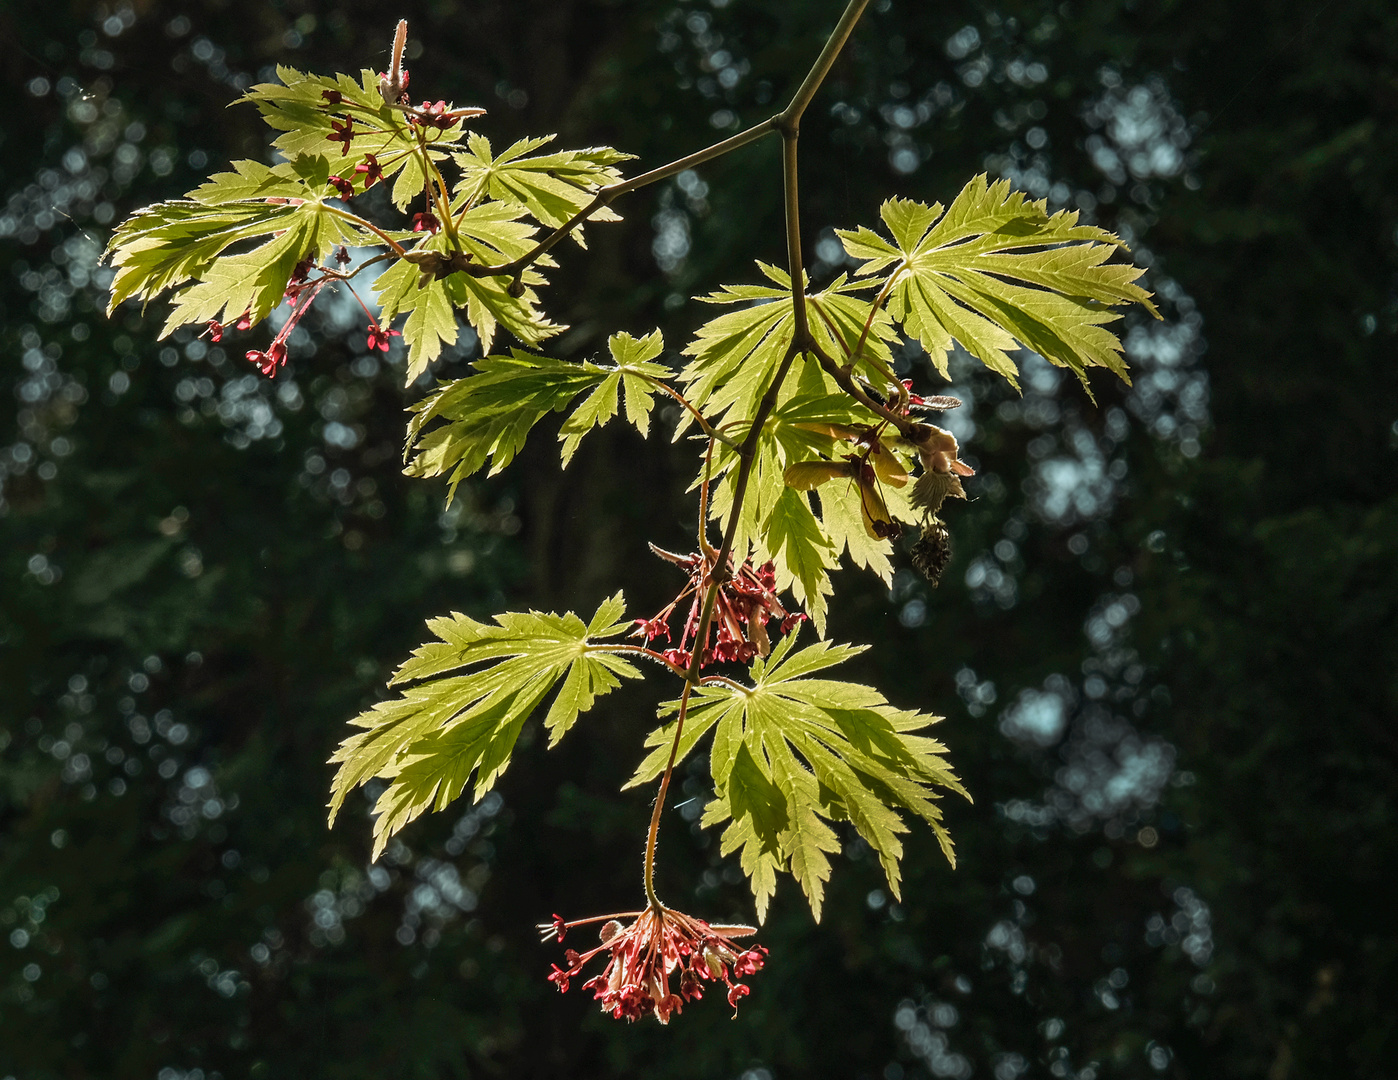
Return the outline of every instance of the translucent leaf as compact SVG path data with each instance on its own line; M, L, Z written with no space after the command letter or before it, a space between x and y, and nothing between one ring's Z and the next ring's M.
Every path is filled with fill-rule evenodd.
M652 360L664 347L659 331L639 340L623 333L611 338L612 366L561 361L514 350L510 356L490 356L473 364L478 374L444 384L413 408L416 414L409 427L410 475L421 476L451 475L451 489L490 460L493 475L517 455L532 427L551 411L564 409L582 392L592 390L560 429L563 463L567 465L584 434L616 415L619 389L625 386L627 417L646 435L651 402L660 382L673 372ZM429 429L428 425L438 419L446 422Z
M494 157L489 139L475 133L468 138L468 152L453 155L463 174L454 194L454 205L474 204L486 198L517 204L544 225L554 229L567 221L592 200L597 189L622 178L614 166L633 157L605 146L528 156L551 141L555 136L522 139ZM591 221L615 221L621 218L605 206L591 216ZM581 227L572 234L580 244L584 241Z
M305 178L317 171L304 160L270 167L252 161L236 162L233 172L217 173L185 199L158 203L137 211L116 229L105 253L116 269L108 309L131 297L147 300L193 281L176 299L183 303L165 332L189 322L204 321L203 310L218 311L241 302L254 309L255 322L276 307L296 264L307 255L319 258L339 243L362 244L362 234L332 212L321 200L334 192L322 182L313 186ZM223 255L231 246L264 237L269 238L261 247L230 256ZM228 314L239 317L246 308L238 307Z
M412 383L439 355L443 346L456 343L459 331L455 311L463 308L486 353L492 347L497 327L504 327L525 345L535 345L564 329L546 318L538 308L538 298L532 286L543 283L543 277L531 269L521 278L525 287L519 297L510 296L506 277L476 277L460 272L438 279L405 259L392 264L374 283L386 324L405 312L409 316L400 330L409 351L407 382ZM519 211L496 203L468 210L458 225L460 246L478 262L490 264L513 259L528 249L533 227L517 221ZM449 237L443 230L421 242L415 250L448 253L453 250Z
M376 804L375 859L391 836L430 808L442 809L459 796L475 774L474 799L488 791L506 767L523 724L556 687L557 693L544 721L552 747L597 698L619 686L621 678L640 678L640 673L622 656L604 651L600 641L629 630L632 624L620 621L623 603L620 592L602 605L588 626L576 614L512 613L497 616L494 626L457 614L432 620L427 624L438 639L419 648L396 672L389 685L406 686L398 698L374 706L350 723L364 730L345 739L330 761L340 766L332 786L330 817L332 823L349 792L375 777L391 781Z
M803 889L818 920L830 866L828 855L839 847L830 822L847 819L878 854L893 894L900 896L901 835L908 830L902 815L909 812L931 826L949 860L955 857L937 802L942 789L967 794L943 757L944 746L918 733L938 718L892 707L875 688L811 676L864 650L821 643L796 651L794 632L781 641L767 660L753 663L750 688L709 681L693 691L676 761L683 760L705 735L712 733L710 764L716 798L705 808L704 826L724 826L721 849L725 855L738 850L763 919L779 872L790 871ZM651 750L626 786L651 781L663 771L675 733L673 720L652 731L645 743ZM678 701L662 706L661 717L676 713Z
M927 349L939 371L947 376L947 355L955 342L1017 387L1017 368L1009 353L1022 346L1035 350L1051 362L1074 371L1086 387L1086 368L1105 367L1127 380L1120 342L1105 326L1121 317L1114 307L1136 302L1158 315L1148 293L1134 283L1143 271L1127 263L1106 261L1124 246L1116 236L1097 227L1078 224L1078 212L1065 210L1049 215L1044 201L1033 202L1003 179L991 184L983 173L971 180L947 209L906 200L887 200L880 212L893 242L866 228L838 232L849 254L864 261L859 275L888 272L893 283L888 298L889 313Z
M583 436L592 429L606 424L617 413L619 392L624 389L627 418L645 438L649 432L649 419L660 383L674 375L671 369L651 361L663 351L663 340L658 330L639 340L626 333L615 334L608 341L614 365L607 376L592 394L581 403L560 429L563 465L568 464Z
M407 184L412 196L422 193L422 183L417 135L408 125L404 113L385 102L379 90L377 73L363 68L358 82L349 75L320 76L278 65L276 73L280 83L255 84L241 100L255 103L268 125L281 133L272 144L289 158L321 155L329 161L331 171L348 178L370 153L374 153L386 178L412 163L418 170L414 183ZM423 130L431 146L444 149L459 144L466 130L459 120L444 130L431 125ZM337 131L331 124L343 124L343 117L353 118L353 137L347 145L328 138Z
M551 411L564 409L581 393L606 381L615 374L597 364L564 362L515 350L508 356L490 356L472 363L478 374L445 383L413 407L415 413L408 430L410 457L407 472L416 476L449 475L451 490L463 479L490 462L492 475L506 466L521 449L531 428ZM427 431L427 425L436 419L446 422Z

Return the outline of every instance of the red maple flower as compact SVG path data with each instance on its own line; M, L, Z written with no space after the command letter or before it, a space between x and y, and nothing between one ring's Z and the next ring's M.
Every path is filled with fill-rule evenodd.
M343 95L340 91L327 89L322 91L321 97L330 105L338 105L342 103L343 99Z
M314 262L309 257L297 266L285 295L294 302L290 313L266 351L250 350L245 354L248 361L254 363L264 375L272 378L287 361L287 341L306 311L329 279L324 277L314 282L307 282L305 278ZM237 325L240 329L250 322L249 313L245 312Z
M343 143L342 156L347 155L352 140L354 136L353 127L353 116L348 116L341 120L331 120L332 133L326 136L327 140L333 142Z
M343 199L349 199L355 194L352 182L337 175L333 175L329 177L327 182L332 186Z
M753 927L712 925L669 908L653 907L640 912L565 922L558 916L539 926L543 940L562 939L565 929L606 920L600 931L601 944L584 954L571 949L565 951L566 969L554 964L548 978L564 993L590 960L606 950L610 955L604 971L583 984L614 1018L632 1021L651 1015L664 1025L686 1002L701 999L707 983L722 982L727 988L727 1000L733 1008L751 989L734 978L753 974L763 967L768 950L760 945L746 950L732 939L756 933ZM678 993L672 992L671 979L679 974ZM635 918L628 927L619 920Z
M287 356L286 344L279 338L274 339L266 351L251 350L246 353L246 359L257 366L263 375L269 377L274 377L277 370L285 364Z
M212 318L208 323L206 331L211 341L216 343L220 342L224 334L229 329L229 324L220 322ZM246 311L232 324L234 329L241 330L248 330L251 325L250 311Z
M401 336L400 331L393 329L385 329L376 321L371 321L368 328L367 346L371 350L377 349L384 352L389 350L389 339L394 336Z
M413 216L412 231L417 232L427 231L434 234L440 227L440 221L430 210L422 213L418 213Z
M355 172L365 174L365 190L372 186L375 182L384 178L384 173L374 153L370 153L366 155L365 161L355 166Z
M755 569L748 559L721 584L700 665L704 667L717 661L750 662L755 656L766 656L771 648L766 626L770 618L781 618L780 631L785 634L807 616L786 611L776 595L775 567L770 561ZM664 651L665 658L677 666L687 667L692 660L705 592L711 582L716 554L713 550L681 556L650 545L653 553L687 571L690 579L675 599L650 620L636 620L637 629L632 636L671 641L670 620L677 607L686 597L692 597L678 646Z

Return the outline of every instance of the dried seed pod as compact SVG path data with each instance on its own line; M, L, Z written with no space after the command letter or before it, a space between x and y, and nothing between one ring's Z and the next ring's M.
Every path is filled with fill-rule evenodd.
M935 587L938 583L950 560L952 554L949 533L945 526L938 520L934 518L925 525L919 539L911 550L911 561L914 567Z

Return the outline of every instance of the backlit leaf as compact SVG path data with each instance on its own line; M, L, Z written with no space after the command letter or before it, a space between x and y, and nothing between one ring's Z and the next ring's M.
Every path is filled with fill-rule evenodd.
M1121 317L1114 307L1138 302L1157 315L1149 293L1133 283L1143 271L1127 263L1106 261L1124 245L1107 230L1078 223L1078 212L1065 210L1049 215L1044 201L1032 201L1004 180L990 184L983 173L970 181L943 214L941 206L896 199L885 202L880 212L893 242L864 227L839 233L849 255L865 261L858 274L887 273L894 283L888 297L889 313L926 348L941 373L947 376L947 355L955 342L1017 386L1017 368L1009 352L1023 346L1034 350L1056 365L1072 369L1086 387L1086 368L1102 366L1127 379L1120 342L1105 326Z
M575 614L506 613L488 625L458 614L428 621L437 640L420 647L396 672L389 685L405 687L398 698L374 706L350 723L363 730L346 738L330 760L340 766L332 786L330 817L332 823L349 791L376 777L391 781L376 804L374 859L380 854L391 836L430 808L442 809L458 797L475 774L474 799L488 792L505 769L522 726L556 687L558 691L543 723L553 746L598 697L618 687L622 678L640 678L640 673L624 657L603 650L602 641L631 629L631 623L619 622L624 605L619 593L603 604L588 626Z
M742 866L750 878L760 918L764 918L778 871L790 871L803 889L818 920L830 866L828 855L839 847L830 823L847 819L878 854L894 897L900 896L901 835L908 830L899 811L919 817L933 829L949 861L955 858L937 801L942 789L967 794L943 757L945 747L919 733L938 718L894 708L874 688L811 676L864 651L860 648L821 643L796 651L795 632L784 637L768 659L752 664L750 688L709 682L693 690L676 761L682 760L707 733L713 736L710 764L715 793L703 816L703 825L724 825L721 852L741 851ZM651 781L663 771L674 735L673 719L650 733L645 744L652 749L626 786ZM676 713L678 701L662 706L661 717Z

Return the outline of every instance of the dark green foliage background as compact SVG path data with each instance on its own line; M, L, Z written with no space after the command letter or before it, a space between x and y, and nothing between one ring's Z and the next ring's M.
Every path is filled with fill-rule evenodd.
M358 798L331 833L324 826L329 753L437 612L523 605L585 611L620 585L640 615L678 586L644 546L686 544L688 452L616 427L590 440L564 475L545 435L503 476L463 489L460 510L443 517L440 488L400 477L401 367L373 371L350 333L325 329L293 356L302 402L274 406L282 431L242 447L212 405L244 366L160 353L156 320L124 308L109 322L75 252L115 214L182 192L228 158L263 155L264 134L225 76L279 62L322 71L381 65L394 19L406 14L427 51L411 65L414 92L489 105L492 140L557 129L569 145L609 142L655 165L706 143L717 106L756 121L802 74L837 13L826 0L734 0L729 4L416 1L402 5L140 0L130 12L78 0L2 10L0 195L17 221L59 201L62 212L0 240L1 448L25 441L37 457L6 460L0 550L0 1078L597 1076L927 1076L894 1022L900 1002L949 1001L960 1013L947 1038L979 1076L1386 1077L1397 1068L1394 785L1398 756L1398 236L1398 13L1384 0L1301 5L1269 0L887 2L872 9L803 127L801 171L808 250L827 227L869 222L887 194L945 200L1028 127L1024 106L1042 99L1054 175L1098 191L1081 112L1110 66L1128 87L1158 75L1195 129L1191 186L1175 176L1123 191L1098 217L1131 231L1202 312L1213 418L1193 459L1134 425L1123 450L1131 479L1111 513L1083 529L1026 520L1012 608L974 601L964 573L1020 504L1032 429L993 407L1010 393L979 382L973 457L1003 482L953 514L957 559L915 628L875 579L845 574L831 612L834 637L877 644L860 666L897 703L947 714L940 732L977 803L948 805L962 865L951 872L923 832L910 842L901 907L868 900L882 882L870 858L840 859L819 928L788 881L762 935L773 956L735 1021L717 1000L696 1005L668 1029L605 1022L583 996L553 993L533 921L634 906L648 795L616 791L635 765L660 687L614 694L551 754L527 738L499 789L504 805L453 833L465 804L411 828L379 889L364 887L369 802ZM1004 805L1041 799L1060 759L1002 737L995 719L1017 692L1088 657L1083 620L1125 567L1141 607L1128 631L1154 692L1136 727L1173 743L1182 777L1115 834L1015 824ZM751 275L751 257L782 258L776 145L768 142L703 169L709 212L694 214L690 256L668 279L649 251L660 192L630 197L623 225L594 228L590 254L565 253L548 311L571 326L554 355L595 356L609 331L663 328L673 347L701 317L683 298ZM661 895L702 917L745 918L747 890L671 809L661 844ZM876 110L900 80L917 95L944 80L965 99L916 130L933 154L909 177L892 172ZM1000 59L1024 48L1048 66L1046 84L963 86L945 42L967 24ZM702 10L750 69L727 104L679 84L698 75L687 17ZM1146 923L1184 885L1209 906L1214 953L1201 970L1175 945L1148 945ZM1058 399L1094 430L1122 392L1098 379L1099 411L1066 386ZM956 690L961 668L998 687L998 704L974 717ZM364 897L314 933L314 898L358 888ZM984 944L1002 919L1023 931L1024 957ZM480 901L441 906L444 861ZM415 893L431 903L406 946L395 937ZM58 198L93 165L107 170L106 190ZM111 178L121 140L141 151L127 181ZM330 421L356 428L348 449L326 444ZM833 101L859 104L861 119L831 117ZM128 715L161 729L142 744ZM209 808L181 829L178 806Z

